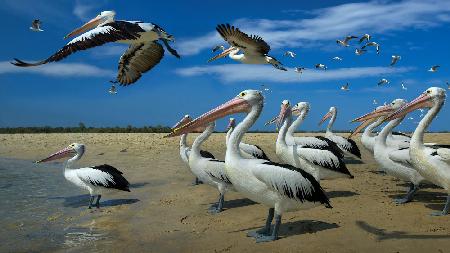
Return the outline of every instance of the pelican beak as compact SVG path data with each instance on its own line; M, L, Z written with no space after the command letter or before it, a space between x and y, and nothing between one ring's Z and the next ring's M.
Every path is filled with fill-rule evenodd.
M354 136L360 132L360 131L373 122L377 120L377 118L373 118L362 122L348 137L349 138L353 137Z
M355 119L351 121L352 123L355 122L364 122L370 119L374 119L378 118L382 116L386 116L387 115L393 111L392 107L389 105L384 105L386 106L381 106L379 107L375 110L362 116Z
M64 39L77 35L94 28L98 26L102 20L102 18L101 16L97 16L97 17L89 21L82 26L74 30L70 33L65 36Z
M264 124L266 125L264 126L270 125L274 123L278 120L278 115L276 116L272 119Z
M76 152L74 148L70 146L69 146L51 155L46 158L41 160L35 161L35 163L39 163L51 161L63 158L72 156L72 155L76 154Z
M249 112L252 106L243 98L238 96L219 106L213 109L184 125L180 127L173 129L171 133L163 137L166 137L164 138L177 136L194 131L196 129L216 120L232 114L244 112Z
M225 57L226 56L231 53L232 50L236 49L235 47L231 46L231 47L225 50L221 53L213 57L207 61L208 63L218 59L221 58Z
M389 121L404 116L410 112L420 108L429 108L433 106L433 104L431 100L431 97L426 93L422 93L420 96L408 103L407 103L391 114L383 121Z
M283 123L283 122L288 114L288 112L291 108L289 104L290 103L282 103L280 110L280 112L277 118L276 125L278 129L280 128Z
M192 121L192 118L191 117L186 115L187 116L185 116L171 128L174 129L186 124L191 121Z
M329 112L325 114L321 120L318 125L320 126L323 122L332 116L332 114L329 110Z

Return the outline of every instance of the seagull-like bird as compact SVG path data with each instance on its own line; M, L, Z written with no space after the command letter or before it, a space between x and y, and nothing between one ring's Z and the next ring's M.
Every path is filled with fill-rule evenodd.
M365 41L370 41L371 37L369 34L365 34L360 38L359 42L360 44L364 41L367 40Z
M291 51L286 51L284 54L284 56L288 56L292 58L295 58L296 57L296 53L295 53Z
M378 104L377 100L373 99L373 105L377 105Z
M337 56L332 58L332 59L336 61L342 61L342 58Z
M369 42L365 44L361 49L365 49L367 47L372 46L376 48L376 53L379 54L380 50L380 45L378 43L374 42Z
M303 67L295 67L294 69L294 73L295 72L299 74L302 74L303 72L303 70L307 69Z
M359 37L353 36L347 36L342 40L336 40L336 43L342 46L347 47L350 45L348 44L351 39L357 38Z
M403 81L401 84L402 90L407 90L407 88L404 84Z
M41 26L42 22L38 19L34 19L32 23L30 29L31 30L35 32L42 32L45 31L41 29Z
M360 55L364 54L364 53L368 51L364 49L362 49L356 48L355 50L355 54L359 56Z
M320 64L316 64L315 67L317 69L326 70L327 68L327 66L323 64L319 63Z
M392 55L391 63L390 66L394 66L400 59L401 61L401 56L397 55Z
M437 72L438 70L439 67L440 69L440 65L436 65L432 66L428 71L431 72Z
M346 85L341 86L341 88L340 89L344 91L349 91L349 83L344 84Z
M232 59L240 62L246 64L270 64L274 67L280 70L287 71L283 64L273 57L268 55L270 50L270 46L259 36L255 35L248 35L237 28L228 24L221 24L216 27L217 32L221 35L224 40L227 41L230 46L231 47L207 61L210 62L228 55ZM241 51L245 52L242 54L237 54Z
M383 78L378 82L378 84L376 85L380 86L385 84L389 84L390 83L387 79Z
M225 50L225 47L222 45L219 45L215 46L212 50L212 52L215 52L219 50L219 49L223 51Z
M74 38L57 52L46 59L35 63L27 63L16 58L12 64L21 67L31 67L59 61L78 51L96 47L108 43L115 42L129 44L130 46L120 58L118 67L117 82L121 85L126 86L135 82L146 72L150 70L160 62L164 55L164 50L160 42L164 44L168 51L176 57L181 58L175 50L168 43L174 40L173 36L169 34L156 24L150 23L144 23L140 21L115 21L115 11L103 11L99 15L82 26L69 33L65 38L68 38L80 34L79 36Z
M109 90L109 92L108 90L109 94L113 94L111 95L117 94L115 83L114 85L113 83Z

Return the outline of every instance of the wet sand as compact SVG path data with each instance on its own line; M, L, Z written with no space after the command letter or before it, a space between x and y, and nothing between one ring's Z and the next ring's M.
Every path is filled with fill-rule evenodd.
M178 138L163 139L161 134L18 134L14 135L0 135L0 157L34 160L42 158L74 142L87 144L87 150L79 165L94 165L107 163L121 169L131 184L131 193L119 193L103 197L101 202L122 199L124 204L108 205L91 213L82 206L78 207L80 214L87 218L85 222L78 225L105 231L110 237L86 245L86 249L104 252L313 252L450 252L450 217L430 217L429 212L436 210L442 210L446 196L443 190L432 186L426 186L420 190L412 203L397 205L393 203L393 198L403 196L407 187L405 183L377 173L377 166L372 157L360 144L364 163L354 160L347 166L356 178L325 181L321 183L330 198L333 209L318 208L284 214L280 233L281 239L275 242L256 244L254 239L246 237L246 232L263 226L267 213L267 208L246 199L238 193L233 192L226 194L225 211L217 215L208 214L207 209L218 197L218 191L206 185L189 186L194 178L179 158ZM274 151L276 134L246 134L245 142L256 143L263 148L272 160L278 161ZM223 160L225 148L225 134L214 134L203 147ZM450 134L428 134L425 141L450 144ZM54 180L64 180L63 174L55 174ZM80 190L72 195L86 194ZM191 144L195 135L188 137ZM72 251L83 251L79 247Z

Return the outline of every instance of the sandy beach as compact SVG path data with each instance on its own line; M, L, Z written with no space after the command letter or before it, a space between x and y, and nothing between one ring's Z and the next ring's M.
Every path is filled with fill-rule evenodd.
M193 176L179 158L178 138L162 138L163 134L16 134L12 135L0 135L0 157L23 159L31 161L41 159L73 142L86 143L87 150L79 165L96 165L106 163L119 168L131 183L131 192L104 196L103 201L117 198L137 200L122 205L108 206L89 212L84 206L77 209L85 218L80 226L93 227L108 234L110 239L92 242L83 247L100 252L292 252L450 252L450 217L430 217L430 211L442 210L446 195L442 189L427 184L420 190L412 203L397 206L392 199L403 195L407 187L405 183L388 176L377 173L378 168L371 155L357 142L362 152L362 162L354 160L347 164L355 178L321 182L331 201L333 209L318 208L284 214L280 233L281 238L276 242L256 244L253 238L246 237L246 232L263 226L267 213L267 207L252 202L236 192L227 193L224 211L217 215L208 214L207 209L218 197L217 190L207 185L191 186ZM276 134L247 134L244 141L260 145L272 160L279 161L274 154ZM220 159L224 159L225 145L225 134L217 133L212 136L203 147ZM450 134L427 134L425 142L450 143ZM65 180L62 174L55 174L54 180ZM196 135L191 134L188 139L190 144ZM80 190L73 195L86 194Z

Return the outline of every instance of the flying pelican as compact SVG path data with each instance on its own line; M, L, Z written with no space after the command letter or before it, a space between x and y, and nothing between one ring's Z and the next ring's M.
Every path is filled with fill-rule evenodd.
M357 49L355 49L355 54L359 56L365 53L366 52L368 51L364 49L355 48Z
M401 56L397 55L392 55L391 63L390 66L394 66L400 59L401 61Z
M336 61L342 61L342 58L337 56L332 58L332 59Z
M191 152L191 148L187 143L187 137L188 133L181 135L179 146L180 156L182 160L189 169L195 175L189 165L189 156ZM182 119L173 126L173 129L181 126L191 121L192 119L189 115L185 115ZM204 150L200 150L200 155L205 158L215 159L214 155L209 152ZM192 185L196 185L204 183L198 179L198 177L197 176L192 184ZM204 127L197 129L196 133L197 132L202 132L204 131Z
M223 39L229 43L230 47L207 61L210 62L223 57L227 55L232 59L240 62L246 64L270 64L276 68L280 70L287 71L286 67L283 67L282 63L277 60L273 57L268 55L270 50L270 46L260 37L256 35L252 35L250 36L236 28L227 24L221 24L216 27L217 32L221 35ZM242 54L237 54L241 49L244 53Z
M346 85L341 86L341 88L340 89L344 91L349 91L349 83L344 84Z
M73 143L67 147L41 160L35 162L38 163L46 162L64 158L67 157L72 157L64 164L64 176L68 181L85 190L88 190L90 194L89 209L91 209L95 195L97 195L97 199L95 204L98 209L101 206L99 202L102 194L115 191L129 191L129 183L123 176L121 171L107 164L97 166L80 168L76 169L72 168L72 165L82 157L85 151L85 145L77 143Z
M354 155L359 158L361 158L361 154L359 149L355 142L351 139L342 137L343 136L335 135L332 131L332 127L336 119L337 113L337 108L333 106L334 107L330 107L329 111L327 112L319 123L320 126L326 119L331 118L327 126L325 137L336 143L341 149L342 150L349 153Z
M316 178L316 180L325 179L330 179L346 177L354 178L353 177L346 167L342 159L342 152L326 148L316 148L311 145L298 145L295 143L289 145L286 140L287 132L292 122L292 109L288 101L284 100L281 105L280 115L277 118L277 124L279 131L276 143L276 154L282 161L296 167L302 168Z
M342 40L336 40L336 43L339 45L346 47L350 46L349 45L348 42L352 39L357 38L359 37L353 36L347 36Z
M291 51L286 51L284 54L284 56L290 56L291 58L295 58L296 57L296 53L295 53Z
M360 38L359 42L360 44L364 41L367 40L365 41L370 41L371 37L369 34L365 34Z
M240 150L243 157L248 158L262 159L270 161L270 160L265 153L259 146L245 143L241 142L239 145ZM230 118L228 126L227 125L226 143L228 146L228 141L231 134L234 130L236 126L236 123L234 118Z
M413 134L409 150L410 161L412 165L423 177L436 185L440 186L445 189L448 195L444 209L440 212L433 212L432 215L437 216L448 215L450 208L450 145L445 145L430 147L425 146L423 142L424 133L441 109L446 99L446 93L444 89L436 87L430 87L418 97L395 112L385 120L392 120L398 118L404 117L406 114L419 108L430 108L426 114L421 120Z
M262 92L254 90L244 90L237 97L206 113L189 123L180 128L176 129L168 136L173 136L185 133L192 129L228 115L238 113L245 113L247 114L243 121L238 124L230 136L229 143L227 147L225 159L225 169L228 177L233 184L234 188L246 197L256 202L261 203L269 207L269 214L264 228L259 230L250 232L248 235L256 238L257 242L264 242L277 240L279 236L279 230L281 223L281 219L284 212L308 209L324 204L327 207L331 207L328 199L318 181L311 175L302 169L289 165L272 162L260 159L246 159L241 156L239 144L245 133L256 121L260 115L264 102L264 98ZM275 225L272 230L271 224L275 215Z
M21 67L27 67L36 66L59 61L77 51L84 50L112 42L126 43L130 45L126 52L120 57L118 69L117 80L121 85L126 86L135 82L140 78L142 74L148 71L158 64L164 55L164 49L158 41L160 40L166 47L169 52L178 58L181 58L176 51L170 47L169 42L174 40L173 36L169 34L156 24L149 23L145 23L138 21L115 21L115 11L103 11L96 17L64 37L67 38L80 34L80 36L74 38L61 49L47 59L34 63L27 63L16 58L12 64Z
M378 43L374 42L370 42L366 43L363 47L360 48L363 49L364 49L369 46L374 46L376 49L376 53L379 54L380 52L380 45Z
M375 140L374 151L374 157L377 162L387 174L400 179L411 183L409 191L404 198L394 200L398 204L403 204L411 201L415 193L419 190L419 186L422 181L424 181L424 177L410 165L410 160L408 148L400 148L391 146L387 144L387 138L389 134L394 128L400 124L404 117L404 116L389 122L381 131ZM360 120L369 120L375 118L383 117L384 118L406 104L406 101L402 99L395 99L391 104L379 107L378 109L357 119Z
M440 65L435 65L429 68L431 69L427 70L430 72L437 72L438 70L439 67L440 69Z
M389 84L390 83L387 79L383 78L376 84L379 86L386 84Z
M319 63L320 64L316 64L315 67L317 69L326 70L327 68L327 66L323 64Z
M45 31L41 29L41 25L42 23L39 19L35 19L35 21L34 19L30 28L30 30L34 31L35 32L41 32Z

